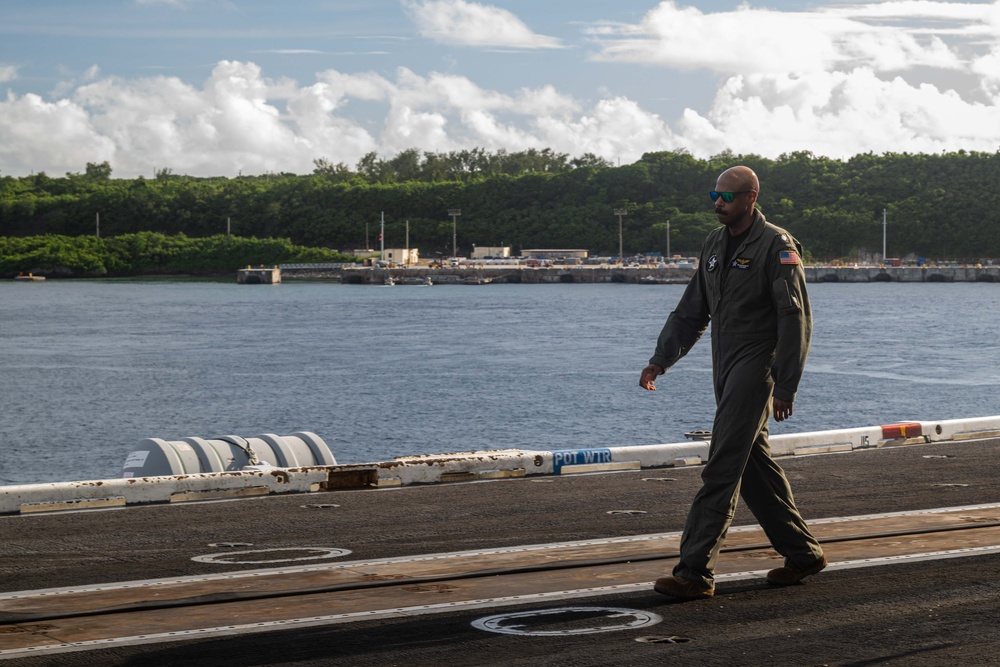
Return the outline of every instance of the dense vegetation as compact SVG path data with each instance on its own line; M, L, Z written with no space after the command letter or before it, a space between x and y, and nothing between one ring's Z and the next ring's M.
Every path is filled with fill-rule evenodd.
M171 236L150 232L142 232L107 238L88 236L69 237L58 235L47 235L28 237L0 237L0 276L33 272L61 274L71 276L100 276L161 274L230 275L243 266L295 262L311 263L344 261L347 257L327 249L296 246L286 239L251 239L219 235L202 238L189 238L183 234Z
M311 175L277 174L231 178L192 178L161 170L152 178L114 179L108 163L88 164L84 173L52 178L43 173L25 177L0 177L0 226L2 271L26 265L15 260L41 251L27 238L43 235L90 238L82 244L77 268L112 274L200 265L226 270L242 264L302 260L306 247L351 249L378 246L379 220L384 211L386 247L403 247L408 224L410 247L418 247L424 257L451 253L452 237L451 207L461 209L458 225L459 254L469 254L473 245L523 248L583 248L602 255L618 254L618 221L613 209L624 208L624 253L665 252L669 220L671 253L696 254L706 233L717 224L707 195L720 171L737 163L752 166L762 179L760 206L770 220L796 234L813 258L850 260L864 253L881 254L883 208L888 212L888 255L967 260L1000 256L999 217L989 184L1000 181L1000 154L976 153L859 155L843 162L802 152L769 159L757 156L725 154L702 160L676 152L649 153L633 164L615 167L589 154L575 159L548 150L517 153L470 151L435 154L410 150L384 161L371 153L353 169L318 159ZM240 239L226 239L227 223ZM123 254L122 247L136 247L135 255ZM100 239L94 238L99 215ZM286 241L252 241L248 237Z

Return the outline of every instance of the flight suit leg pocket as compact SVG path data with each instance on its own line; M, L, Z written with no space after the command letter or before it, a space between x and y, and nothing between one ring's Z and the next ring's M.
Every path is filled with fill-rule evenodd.
M779 317L789 314L802 312L802 298L796 285L784 279L778 279L773 282L772 289L777 309L777 313Z

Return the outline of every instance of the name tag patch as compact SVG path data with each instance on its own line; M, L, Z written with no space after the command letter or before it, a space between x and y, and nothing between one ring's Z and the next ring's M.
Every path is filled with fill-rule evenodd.
M735 269L748 270L751 266L751 262L749 258L734 258L730 266Z

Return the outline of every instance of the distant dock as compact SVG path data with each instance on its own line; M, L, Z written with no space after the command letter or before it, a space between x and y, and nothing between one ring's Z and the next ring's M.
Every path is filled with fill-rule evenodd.
M671 268L600 266L565 266L535 267L513 266L475 266L438 268L418 267L396 268L345 267L335 264L287 264L280 267L281 275L290 280L328 280L361 285L384 285L390 277L396 285L425 284L428 278L433 285L456 285L586 283L660 284L686 284L695 272L693 268ZM1000 266L974 267L970 266L948 267L887 267L873 266L851 267L810 265L805 267L806 281L812 283L933 282L977 282L1000 283Z
M807 266L805 269L807 282L929 282L934 283L957 282L979 282L1000 283L1000 266L955 266L951 267L913 266L884 267L876 266L843 267Z
M281 269L278 267L263 267L254 268L249 266L245 269L238 270L237 280L238 284L277 284L281 283Z

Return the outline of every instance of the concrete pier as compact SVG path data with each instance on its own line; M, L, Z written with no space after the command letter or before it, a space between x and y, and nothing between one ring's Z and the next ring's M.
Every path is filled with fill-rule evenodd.
M263 267L253 268L248 266L246 269L239 269L237 279L238 284L277 284L281 283L281 269L278 267Z
M975 267L971 266L942 267L914 266L886 267L873 266L846 267L809 266L805 267L807 282L981 282L1000 283L1000 266Z
M429 277L434 285L451 285L508 283L525 284L579 283L673 284L687 284L696 269L601 266L554 266L541 268L509 266L455 267L433 269L425 267L393 268L345 268L332 264L282 265L280 271L288 279L334 280L347 284L383 285L390 275L397 285L424 284ZM805 267L806 278L809 283L931 282L977 282L1000 283L1000 266L975 267L971 266L943 267L888 267L872 266L850 267L810 265Z
M540 268L511 266L453 267L438 268L420 267L398 268L342 268L337 265L317 265L281 265L282 274L289 279L334 280L345 284L384 285L387 277L392 277L396 285L425 284L428 277L434 285L482 285L511 283L518 284L591 283L666 283L687 284L695 269L668 269L597 266L557 266Z

